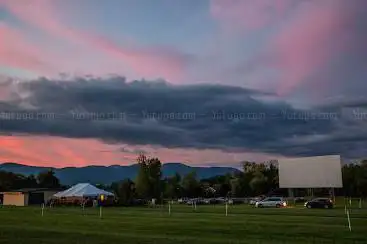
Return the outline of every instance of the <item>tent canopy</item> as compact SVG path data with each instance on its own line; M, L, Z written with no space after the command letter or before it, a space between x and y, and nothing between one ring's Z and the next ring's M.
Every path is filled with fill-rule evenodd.
M61 197L97 197L101 195L110 196L114 196L114 194L98 188L88 183L79 183L68 189L64 191L59 192L55 194L54 193L54 197L60 198Z

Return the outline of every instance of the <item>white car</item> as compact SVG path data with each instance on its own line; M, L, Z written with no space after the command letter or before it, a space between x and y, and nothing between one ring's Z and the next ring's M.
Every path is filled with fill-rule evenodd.
M257 201L258 202L261 201L261 198L257 197L252 199L249 201L250 206L251 205L255 205Z
M269 197L255 203L255 207L259 208L266 207L275 207L277 208L286 207L287 205L286 201L283 198L279 197Z

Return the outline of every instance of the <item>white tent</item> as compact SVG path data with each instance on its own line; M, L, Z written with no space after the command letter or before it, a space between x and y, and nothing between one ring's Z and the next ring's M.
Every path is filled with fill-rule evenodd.
M53 197L59 198L64 197L97 197L102 195L107 196L114 196L114 194L98 188L88 183L79 183L68 189L64 191L59 192L53 195Z

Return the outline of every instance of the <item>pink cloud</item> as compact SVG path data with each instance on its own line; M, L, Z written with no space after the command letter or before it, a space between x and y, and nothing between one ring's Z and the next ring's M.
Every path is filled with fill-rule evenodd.
M242 30L253 30L261 28L281 19L285 14L288 9L291 5L293 0L210 0L210 11L211 15L227 28L231 29L235 31Z
M126 164L126 161L121 160L121 155L113 153L119 148L115 146L106 145L96 140L88 139L84 140L54 137L28 136L2 136L0 139L1 150L0 162L15 162L29 165L62 167L73 166L85 166L91 164L103 164L107 165L116 164ZM108 153L100 152L104 150L110 152Z
M28 165L62 167L70 167L74 166L78 167L90 165L129 165L135 163L140 150L150 156L160 158L162 162L182 162L191 165L204 166L209 164L213 165L218 164L224 166L223 163L227 163L233 165L245 160L251 160L256 161L273 159L278 157L271 155L248 152L229 153L218 150L170 149L166 148L149 146L119 145L110 145L94 139L76 139L46 136L0 136L0 162L14 162Z
M250 77L251 81L246 81L246 85L250 84L259 89L274 89L280 96L286 96L301 92L312 93L316 97L339 92L346 89L345 79L352 77L353 88L360 86L361 80L365 75L362 70L361 63L365 61L367 35L363 25L366 21L367 2L363 0L346 1L342 0L304 0L211 0L211 13L226 30L241 34L247 31L258 30L264 30L267 39L261 40L254 48L260 50L252 57L234 69L232 73L236 78L236 82L244 77ZM223 35L230 39L233 35ZM350 83L347 88L352 89Z
M41 73L49 73L51 69L48 64L41 59L45 54L44 52L32 45L25 41L24 36L19 32L0 22L0 38L1 42L0 47L0 64L8 67L26 69L24 70L35 71Z
M79 32L79 38L103 51L124 61L135 71L144 76L158 78L165 78L169 80L181 80L183 77L184 68L189 64L190 57L183 54L173 49L163 47L147 48L123 48L116 43L106 38L88 35L83 35Z
M277 58L275 66L280 69L283 74L281 83L278 90L279 95L286 95L307 79L319 69L327 64L338 51L334 45L337 42L336 39L344 30L346 20L341 5L336 2L329 4L315 4L305 11L301 13L290 23L279 32L271 44Z
M342 53L350 52L356 42L352 41L355 39L357 30L354 26L357 26L358 9L364 6L365 2L355 0L355 4L341 0L334 0L332 1L308 1L301 5L294 11L291 19L282 25L278 32L271 38L265 50L260 56L262 58L257 57L253 60L262 60L265 66L277 69L280 74L277 90L278 94L282 96L288 95L295 90L306 85L312 86L318 90L332 86L332 81L322 74L326 70L330 69L329 65L333 62L336 57Z
M64 25L58 18L59 13L54 2L47 0L35 0L26 2L16 1L4 1L0 2L11 13L24 22L42 30L51 35L56 37L65 39L73 43L83 45L87 44L95 49L111 56L119 58L123 62L129 65L134 72L142 76L152 78L165 78L169 80L178 80L182 78L185 69L188 63L188 57L174 50L163 48L140 48L136 47L132 48L122 46L107 38L77 30L70 26Z

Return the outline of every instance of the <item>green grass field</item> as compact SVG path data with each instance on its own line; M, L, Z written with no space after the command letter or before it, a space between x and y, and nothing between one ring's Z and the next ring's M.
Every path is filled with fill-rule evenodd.
M225 216L225 209L224 205L208 206L198 206L196 212L191 206L173 205L171 217L168 213L168 207L160 208L137 207L131 208L103 208L103 218L99 219L99 208L86 208L84 215L81 208L64 207L46 208L42 217L40 208L30 207L0 207L0 244L73 244L80 243L91 244L104 243L108 244L127 243L149 243L171 244L188 243L193 244L222 243L298 243L367 243L367 210L351 209L352 233L348 228L348 222L343 208L328 210L310 210L299 207L284 209L257 209L244 205L229 206L228 216Z

